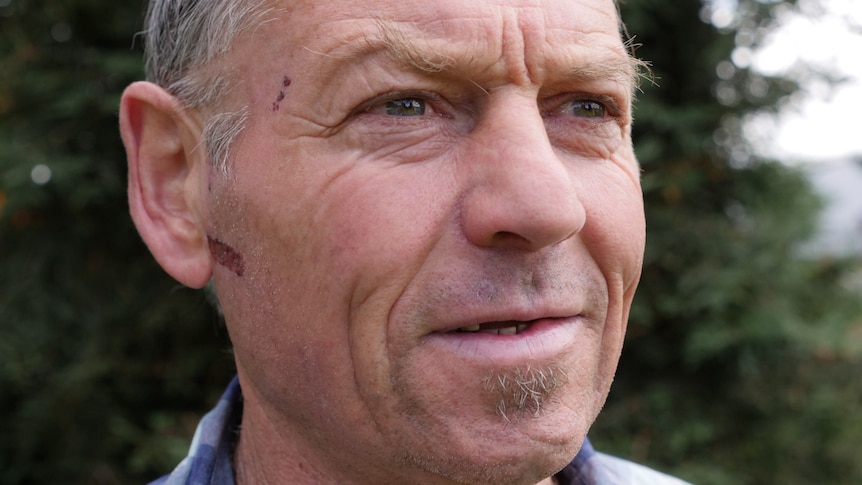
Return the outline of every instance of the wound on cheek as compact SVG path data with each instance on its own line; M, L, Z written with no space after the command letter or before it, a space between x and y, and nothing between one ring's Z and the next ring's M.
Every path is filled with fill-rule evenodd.
M245 270L243 256L230 246L208 235L207 238L209 250L216 263L224 267L239 276L243 276Z

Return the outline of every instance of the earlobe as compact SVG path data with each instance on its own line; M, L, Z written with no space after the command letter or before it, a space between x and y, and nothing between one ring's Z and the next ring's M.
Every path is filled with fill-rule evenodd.
M190 287L199 288L206 284L212 273L202 215L197 208L202 207L200 184L205 157L196 149L200 141L200 130L178 101L161 87L148 82L138 82L129 86L123 94L120 109L120 129L128 160L128 193L131 215L138 230L149 249L163 269L180 282Z

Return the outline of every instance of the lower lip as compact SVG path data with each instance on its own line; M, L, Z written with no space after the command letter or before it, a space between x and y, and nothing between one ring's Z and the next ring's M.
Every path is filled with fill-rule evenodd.
M550 318L533 321L525 331L514 335L500 335L481 332L459 332L433 333L427 336L423 344L457 357L475 360L491 361L498 365L520 365L526 363L551 359L571 349L578 332L576 328L581 321L580 317L569 317L567 318Z

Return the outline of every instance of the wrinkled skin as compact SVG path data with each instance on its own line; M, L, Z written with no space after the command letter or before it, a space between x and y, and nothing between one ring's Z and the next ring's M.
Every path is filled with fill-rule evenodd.
M179 110L151 86L138 85L127 92L122 117L127 148L161 133L146 126L146 102L173 116L174 157L186 166L131 184L132 213L152 251L168 271L189 286L200 286L213 276L233 344L246 405L236 461L239 483L545 483L576 454L607 395L622 345L628 313L642 263L644 227L639 171L630 142L633 65L621 42L612 0L526 1L285 1L267 22L241 40L221 62L239 80L229 102L250 107L249 124L233 146L230 175L213 172L197 147L201 117ZM555 373L560 379L532 405L518 411L501 390L500 379L535 371ZM169 187L184 220L173 233L153 223L149 182ZM515 336L453 331L481 324L493 327L523 325ZM207 250L207 236L228 248L215 255ZM243 272L221 263L227 253ZM130 161L147 151L130 149Z

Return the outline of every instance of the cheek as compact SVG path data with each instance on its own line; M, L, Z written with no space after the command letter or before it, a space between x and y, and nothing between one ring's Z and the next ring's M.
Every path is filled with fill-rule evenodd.
M316 226L330 228L331 239L327 243L327 253L324 257L339 266L334 269L338 275L353 277L353 294L350 299L353 305L383 299L392 305L425 262L429 254L441 236L454 204L452 192L439 183L446 178L438 166L398 165L386 170L354 174L333 182L321 199L326 201L315 222Z
M260 340L246 343L257 356L270 355L272 359L283 359L287 348L304 343L330 349L321 356L327 361L350 359L337 364L343 368L358 367L372 359L379 359L387 338L387 323L392 307L424 263L439 237L453 202L439 182L446 179L440 168L429 164L402 165L384 169L363 169L360 162L353 162L351 168L321 181L317 179L277 190L266 180L258 180L242 199L230 204L244 208L234 217L237 222L223 239L243 255L244 274L241 279L229 271L221 271L219 276L235 308L224 308L234 322L256 322L257 328L242 332L237 338Z
M221 203L230 207L230 219L214 222L221 243L233 250L221 252L225 263L215 274L217 287L241 376L266 401L276 406L295 423L318 423L327 418L327 405L357 401L353 381L354 365L347 335L351 286L357 277L344 271L352 255L345 250L336 258L329 257L345 239L339 231L340 221L330 217L331 224L317 223L326 212L314 199L312 190L309 194L286 190L275 191L262 180L252 190L224 197ZM342 422L359 421L362 413L346 405ZM231 254L242 255L242 275L233 270L237 261ZM347 424L360 430L361 422Z
M597 177L584 179L601 181L583 186L581 192L587 216L586 224L581 235L595 260L608 281L611 293L615 282L626 291L639 280L645 243L645 219L642 195L640 188L629 176L622 172L618 172L612 177Z
M616 368L619 355L621 351L631 303L640 277L645 243L645 220L642 196L639 185L624 171L615 170L614 176L597 178L603 183L595 183L583 189L583 198L587 214L587 222L581 235L592 256L605 278L608 294L608 311L602 338L602 356L598 376L607 380L597 384L609 385Z

